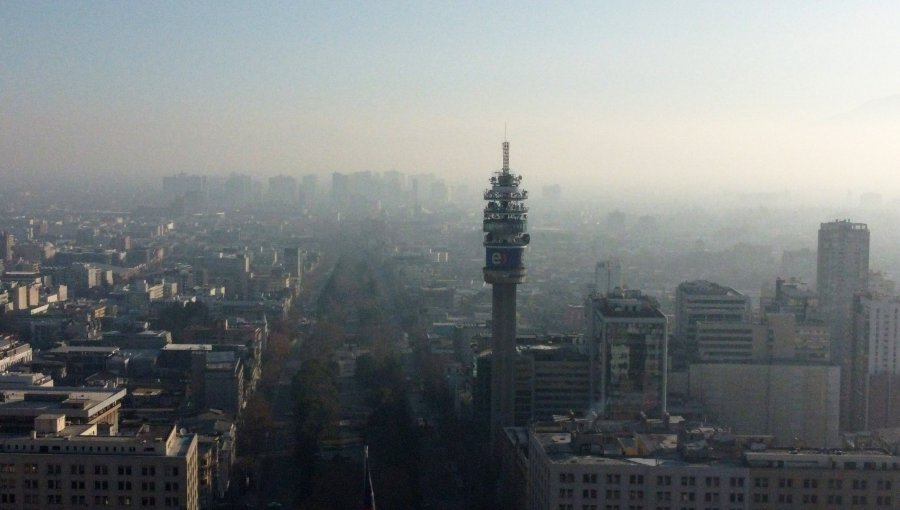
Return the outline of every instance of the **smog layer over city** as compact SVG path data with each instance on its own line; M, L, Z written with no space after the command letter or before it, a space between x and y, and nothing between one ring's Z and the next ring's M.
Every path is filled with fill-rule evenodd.
M900 156L900 4L889 2L314 2L5 2L0 10L0 509L433 509L589 510L900 509Z

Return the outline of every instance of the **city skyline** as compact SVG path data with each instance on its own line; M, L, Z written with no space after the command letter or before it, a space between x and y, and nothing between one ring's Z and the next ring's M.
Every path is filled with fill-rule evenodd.
M891 4L847 5L832 1L811 7L798 2L734 5L699 2L675 5L577 3L551 9L535 4L476 4L445 6L370 4L176 4L120 5L78 3L7 3L0 7L0 28L11 42L2 48L0 146L3 177L77 178L84 175L150 180L180 172L221 175L233 172L267 175L396 170L408 173L432 172L459 181L482 182L483 171L497 168L495 148L506 122L519 159L511 164L537 187L556 181L574 190L665 194L770 190L833 196L874 191L895 195L900 191L888 178L897 158L890 139L900 115L900 72L892 65L900 37L891 24L899 9Z

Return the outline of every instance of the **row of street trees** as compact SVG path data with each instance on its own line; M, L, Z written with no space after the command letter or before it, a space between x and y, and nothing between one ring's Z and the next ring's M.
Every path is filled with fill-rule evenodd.
M316 456L324 439L336 437L340 408L340 384L354 385L344 390L362 392L365 405L372 410L359 432L369 446L373 480L379 508L418 508L421 502L417 470L419 462L418 433L409 409L407 380L397 354L396 344L403 331L396 311L401 304L397 301L403 290L386 284L380 260L364 252L356 251L342 254L314 303L316 322L303 347L305 361L293 380L292 391L295 405L296 457L301 476L298 485L299 508L346 508L358 505L362 489L362 466L351 462L323 461ZM358 357L356 376L353 380L339 380L337 365L332 361L334 351L348 343L370 350L371 354Z

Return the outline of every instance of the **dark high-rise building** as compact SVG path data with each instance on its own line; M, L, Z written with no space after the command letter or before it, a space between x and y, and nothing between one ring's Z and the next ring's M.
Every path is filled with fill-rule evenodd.
M591 358L591 399L595 408L602 416L614 419L631 419L642 412L660 415L665 412L668 323L656 300L636 290L616 289L607 294L595 294L589 300L587 339Z
M13 262L15 240L13 234L4 231L0 231L0 260L8 262Z
M301 250L296 247L288 247L283 249L283 264L285 271L287 271L291 277L295 278L300 277L302 272L301 259Z
M852 365L851 331L854 296L867 290L869 270L869 250L870 234L866 224L843 220L821 224L818 234L817 275L817 291L819 295L819 313L830 329L830 350L832 362L841 365L841 430L851 430L851 381Z
M516 325L516 286L525 281L524 251L531 238L526 232L527 224L527 208L523 202L527 197L527 191L520 189L521 177L510 172L509 163L509 143L505 141L503 145L503 168L490 179L491 188L485 191L484 197L487 202L484 212L483 228L486 259L484 270L484 281L492 285L492 342L493 354L491 376L491 428L492 440L496 440L499 431L504 427L515 424Z

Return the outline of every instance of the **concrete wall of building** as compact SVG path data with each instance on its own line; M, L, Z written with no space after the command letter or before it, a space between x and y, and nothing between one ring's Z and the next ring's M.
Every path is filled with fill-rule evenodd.
M695 364L690 367L690 397L699 400L715 421L732 427L737 434L774 434L778 446L837 447L841 445L838 433L840 369L836 366L744 364Z

